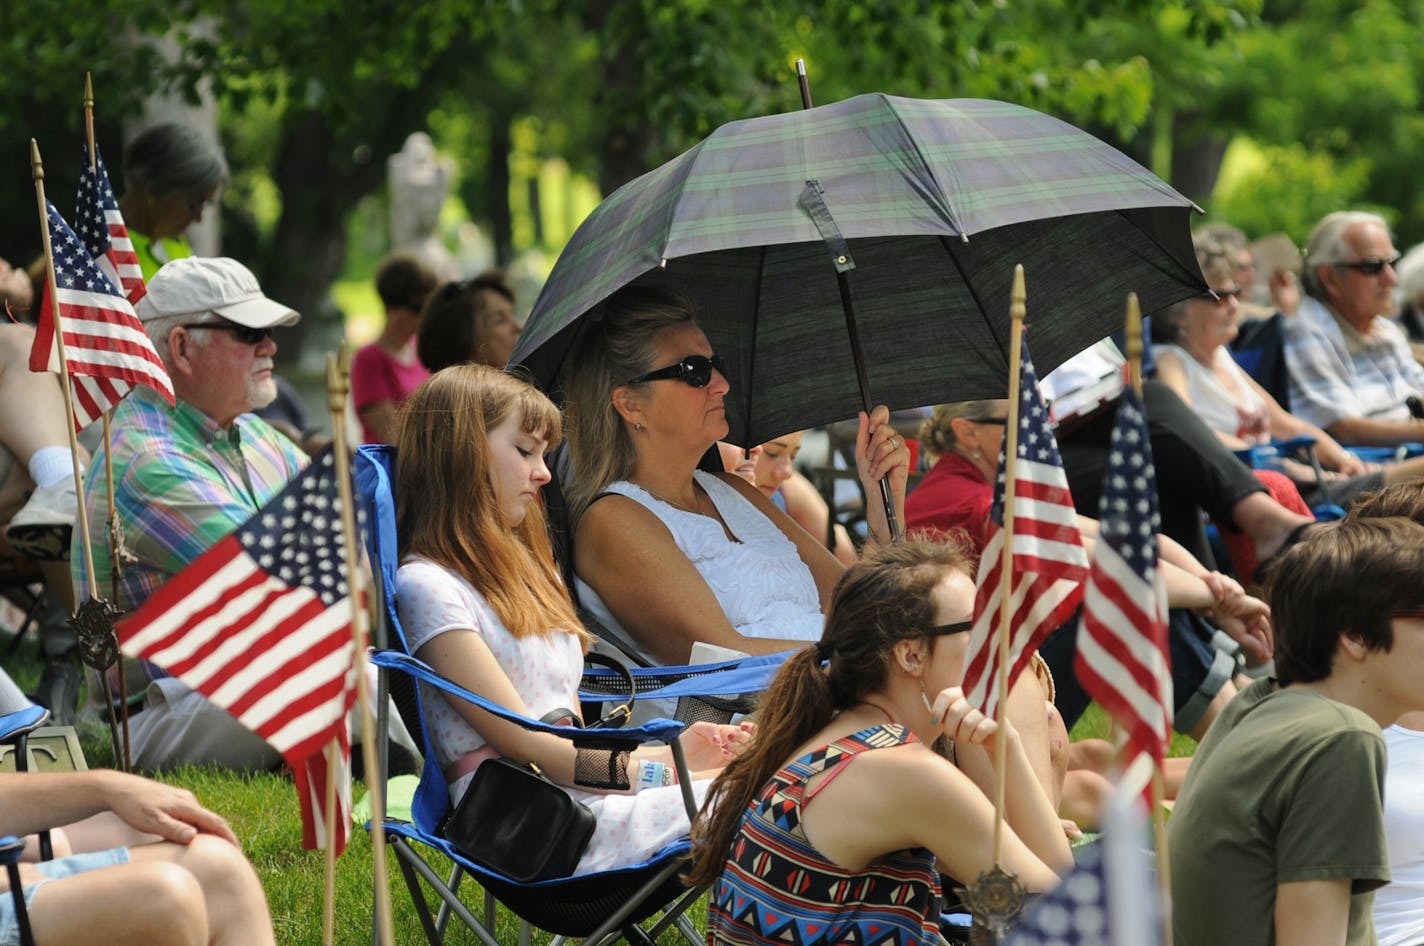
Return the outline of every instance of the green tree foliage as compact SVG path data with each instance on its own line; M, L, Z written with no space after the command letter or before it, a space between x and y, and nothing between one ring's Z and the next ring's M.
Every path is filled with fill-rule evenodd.
M30 135L41 138L54 181L73 181L77 160L82 72L95 72L101 136L117 164L118 124L153 90L209 88L223 104L223 139L234 167L227 233L273 293L316 315L342 263L351 210L384 184L385 160L413 130L434 129L461 164L460 196L473 213L491 223L501 259L515 249L509 210L511 129L599 181L605 192L679 152L727 120L800 107L792 61L807 59L814 99L822 103L873 90L916 96L980 96L1018 101L1094 130L1152 166L1201 202L1210 193L1226 142L1243 131L1270 147L1272 177L1231 195L1232 216L1292 230L1326 197L1396 207L1403 234L1417 237L1424 222L1424 199L1409 160L1424 125L1417 108L1424 84L1420 0L857 0L433 0L409 5L376 0L106 0L0 4L0 29L10 65L0 78L0 121L15 132L0 144L13 184L0 192L11 221L0 254L24 259L38 243L25 151ZM145 35L166 35L182 52L169 63ZM1311 188L1324 172L1332 185L1292 201L1293 184ZM256 227L253 208L276 208L276 224Z

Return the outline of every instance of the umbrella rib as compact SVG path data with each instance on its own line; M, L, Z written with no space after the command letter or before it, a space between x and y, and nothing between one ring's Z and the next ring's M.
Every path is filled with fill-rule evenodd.
M964 228L963 224L959 219L950 205L949 192L934 174L933 169L920 147L919 143L915 138L899 113L896 109L891 107L890 111L898 125L911 145L920 164L929 178L933 180L944 200L944 210L951 224L958 232L962 243L969 243L969 237Z
M1173 262L1179 262L1173 254L1157 239L1155 235L1140 225L1121 210L1113 211L1130 226L1152 243L1167 259ZM1210 288L1205 281L1200 278L1198 273L1193 273L1185 267L1180 268L1189 280L1195 281L1204 292ZM1200 209L1193 205L1199 213ZM1148 312L1142 314L1149 315L1152 313Z
M744 381L746 388L746 410L745 427L742 433L742 439L746 440L750 439L748 435L754 429L752 413L754 409L752 384L755 377L755 369L759 323L762 305L762 283L765 277L765 267L769 246L761 245L758 249L760 256L756 270L757 274L753 299L750 352L747 375ZM756 444L744 443L742 448L749 449Z
M988 317L988 311L968 273L956 255L950 239L942 236L938 238L941 242L949 258L959 275L961 281L971 296L989 332L995 336L995 340L1001 343L1000 348L1005 354L1005 368L1008 364L1008 354L1007 349L1009 338L1000 336L994 329L994 320Z

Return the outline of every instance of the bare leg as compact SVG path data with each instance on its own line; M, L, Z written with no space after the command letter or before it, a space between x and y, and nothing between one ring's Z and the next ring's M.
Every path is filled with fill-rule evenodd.
M1258 562L1263 562L1279 551L1291 532L1298 527L1315 521L1310 517L1287 509L1275 501L1267 492L1256 492L1248 495L1232 507L1232 518L1237 527L1251 537L1256 547Z
M1062 718L1047 702L1047 695L1042 684L1032 672L1024 672L1011 689L1004 710L1008 718L1018 733L1032 768L1052 804L1057 807L1063 788L1063 778L1067 768L1068 741ZM993 797L995 782L992 759L982 748L956 746L956 760L958 765L989 797ZM1055 730L1061 732L1061 736L1055 739Z
M195 876L172 861L149 860L92 871L45 884L35 893L29 913L36 942L63 943L101 942L118 946L201 946L210 942L203 892Z
M0 324L0 443L14 455L21 467L25 467L35 452L46 445L68 447L67 419L62 392L56 374L31 372L27 363L35 332L28 325Z

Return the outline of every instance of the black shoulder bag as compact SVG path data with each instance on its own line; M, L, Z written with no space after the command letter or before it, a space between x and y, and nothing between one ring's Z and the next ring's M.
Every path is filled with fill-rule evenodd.
M592 809L574 799L565 789L546 778L536 766L501 757L487 760L477 768L465 793L443 827L444 837L473 862L520 883L570 876L589 843L596 824ZM585 661L613 668L623 676L628 688L627 701L598 721L597 727L619 727L629 718L636 696L633 678L623 665L603 655L590 653ZM542 722L567 725L578 720L572 710L557 709L544 716Z

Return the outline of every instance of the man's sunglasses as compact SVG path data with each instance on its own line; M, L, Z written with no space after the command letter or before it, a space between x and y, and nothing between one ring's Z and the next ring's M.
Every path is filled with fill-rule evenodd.
M181 326L186 329L210 329L231 332L238 342L243 344L255 346L271 338L273 334L272 328L254 328L223 320L225 321L186 324Z
M1389 259L1369 258L1357 261L1343 262L1332 264L1338 267L1351 269L1368 276L1378 276L1386 266L1396 267L1402 257L1397 255Z
M727 373L725 365L720 356L688 355L675 364L649 372L629 380L627 384L636 384L655 380L672 379L679 380L694 388L704 388L711 382L711 373L714 368L726 378Z

